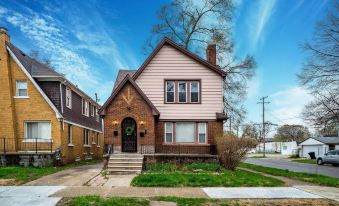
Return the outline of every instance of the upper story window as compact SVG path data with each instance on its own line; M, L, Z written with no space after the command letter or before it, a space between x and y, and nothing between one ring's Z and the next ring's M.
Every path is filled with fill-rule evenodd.
M72 90L68 87L66 87L66 107L67 107L71 109L72 107Z
M179 103L186 103L187 95L187 85L186 81L179 81L178 86L179 99Z
M93 116L94 117L96 113L96 106L93 104L91 104L91 116Z
M95 111L96 117L96 121L99 122L100 118L99 114L98 113L98 108L96 106Z
M191 81L190 84L190 99L191 103L198 103L199 101L200 96L200 92L199 88L200 86L199 81Z
M200 103L201 101L201 88L200 81L198 80L169 80L165 82L165 103Z
M170 103L174 103L175 101L175 82L173 81L167 81L166 84L166 102Z
M82 114L86 116L89 116L89 102L84 99L82 99Z
M23 80L19 80L17 81L16 82L16 96L19 97L26 97L28 96L27 87L27 81Z

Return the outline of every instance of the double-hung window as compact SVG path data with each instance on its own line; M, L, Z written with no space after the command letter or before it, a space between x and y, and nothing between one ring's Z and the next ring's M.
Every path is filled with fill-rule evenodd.
M86 116L89 116L89 102L84 99L82 99L82 114Z
M166 84L166 102L169 103L174 103L175 101L175 82L173 81L167 81Z
M207 131L206 123L198 123L198 142L202 144L203 144L207 143L206 139L207 141L206 135L207 137L206 133L207 133L206 129Z
M17 81L16 82L16 96L19 97L26 97L28 96L27 87L27 81L23 80L19 80Z
M66 87L66 107L67 107L71 109L72 107L72 90L70 88Z
M46 121L47 122L40 121L42 122L25 122L25 138L30 139L43 139L47 140L51 139L51 123Z
M96 113L96 108L94 104L91 104L91 108L92 106L91 111L91 115L94 117Z
M173 143L173 123L171 122L166 122L165 125L165 143Z
M179 81L178 86L179 104L180 103L186 103L187 101L186 102L187 96L187 85L186 81Z
M198 103L199 101L200 96L199 91L199 86L200 88L199 81L191 81L190 84L190 102L193 103Z
M68 124L68 144L72 144L73 143L72 134L73 133L72 130L72 125L70 124Z
M84 134L83 132L84 138L84 145L89 145L89 130L88 129L84 129Z

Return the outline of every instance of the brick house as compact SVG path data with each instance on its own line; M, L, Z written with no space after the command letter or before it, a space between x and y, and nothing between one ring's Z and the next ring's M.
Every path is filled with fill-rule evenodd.
M155 49L138 70L120 70L116 79L111 96L107 100L99 112L104 119L104 131L105 145L113 149L114 153L126 152L148 154L160 153L165 154L173 153L198 154L212 154L214 149L214 137L223 133L223 121L228 119L223 112L223 81L226 75L216 64L216 45L209 45L206 50L207 61L201 58L178 45L166 37Z
M101 158L103 153L103 143L102 120L98 114L100 105L64 77L47 66L30 57L10 43L10 39L5 28L0 28L0 132L0 152L2 163L8 162L26 164L41 162L43 164L50 164L56 149L60 148L62 156L62 162L66 163L91 158Z

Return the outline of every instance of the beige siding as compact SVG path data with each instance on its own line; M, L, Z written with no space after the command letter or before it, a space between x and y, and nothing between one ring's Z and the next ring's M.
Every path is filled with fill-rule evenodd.
M160 120L171 119L216 119L216 112L223 112L223 100L222 96L223 84L222 78L220 75L173 48L165 45L152 60L140 75L136 81L138 85L157 108L160 112ZM201 79L201 104L164 104L164 79Z

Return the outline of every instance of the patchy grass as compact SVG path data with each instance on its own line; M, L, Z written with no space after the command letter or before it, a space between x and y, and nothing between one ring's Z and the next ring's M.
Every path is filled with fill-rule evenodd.
M226 170L221 173L183 173L179 172L169 173L145 173L133 178L131 185L135 186L146 187L206 187L219 186L236 187L249 186L247 187L256 186L280 186L285 185L283 181L273 178L264 176L260 174L253 173L246 171L242 170L230 171Z
M241 163L240 166L246 168L257 171L277 176L282 176L287 177L289 178L303 181L317 184L327 186L335 187L339 187L339 178L336 178L322 175L306 173L289 171L290 170L285 170L268 167L260 166L247 163Z
M56 167L32 167L10 166L6 166L0 167L0 179L14 179L14 182L11 182L12 185L19 185L39 178L62 170L90 164L98 163L100 161L96 160L91 160L89 161L82 161L69 164L64 166Z
M248 158L269 158L267 156L259 155L255 156L251 156Z
M111 205L118 206L148 206L150 201L146 199L136 198L129 198L115 197L107 199L105 199L99 196L94 195L92 196L85 196L77 197L73 198L68 201L66 201L64 205L73 206L107 206Z
M314 159L295 159L291 161L295 162L304 163L312 164L316 164L316 160Z
M182 166L178 166L174 164L164 163L154 163L152 164L147 164L146 163L144 172L149 173L171 173L175 172L186 173L196 173L200 172L205 173L217 173L225 171L225 167L224 169L221 165L214 163L195 163L187 164Z
M177 203L178 206L199 206L204 205L207 203L217 203L218 201L217 199L199 198L187 198L172 196L161 196L157 197L152 198L157 201L173 202Z

